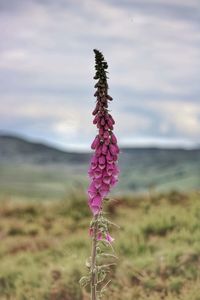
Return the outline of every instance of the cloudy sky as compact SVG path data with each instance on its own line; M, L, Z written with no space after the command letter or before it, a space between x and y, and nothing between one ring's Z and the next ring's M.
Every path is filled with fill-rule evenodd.
M121 145L146 145L189 146L199 144L200 128L200 0L58 0L0 0L0 132L16 133L34 140L43 140L51 144L66 148L87 149L96 132L92 122L91 112L94 107L94 61L93 48L100 49L108 62L110 94L114 99L110 106L116 122L115 130Z

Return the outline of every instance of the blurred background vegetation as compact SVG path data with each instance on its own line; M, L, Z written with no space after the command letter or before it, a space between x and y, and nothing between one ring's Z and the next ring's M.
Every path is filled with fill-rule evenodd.
M35 300L49 299L54 300L89 300L87 289L81 289L78 282L81 276L86 273L85 261L90 254L90 239L88 233L88 228L91 218L91 214L87 206L86 187L88 183L87 171L90 154L86 153L66 153L41 144L31 143L16 137L2 136L0 140L0 299ZM200 150L162 149L122 149L120 161L121 175L118 187L111 195L112 200L106 203L106 212L111 220L120 225L120 229L111 230L111 234L115 238L114 247L119 259L111 274L112 282L104 299L147 300L167 299L165 300L200 300L200 198L199 185L200 181L199 170Z
M81 185L86 189L88 182L87 173L89 161L91 154L87 153L83 153L65 152L40 143L35 143L13 136L0 135L0 194L7 196L18 196L22 197L51 199L64 197L65 195L72 186ZM113 194L136 193L145 193L153 190L167 192L171 190L186 191L198 190L200 186L200 149L198 148L188 150L182 149L142 148L123 148L121 150L119 163L120 167L120 180Z

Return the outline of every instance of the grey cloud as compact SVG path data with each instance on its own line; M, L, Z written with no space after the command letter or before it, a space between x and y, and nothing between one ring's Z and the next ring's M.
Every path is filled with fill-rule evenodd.
M88 144L95 133L95 129L91 125L92 118L90 114L94 104L93 91L93 48L100 48L104 53L109 64L110 76L110 91L115 100L110 106L117 120L116 130L121 140L147 137L197 140L200 126L199 115L195 111L200 100L200 89L199 85L200 67L199 53L200 47L200 38L198 18L200 9L197 1L165 0L150 1L144 0L123 1L77 0L72 1L63 0L55 1L23 0L9 1L1 0L0 5L0 37L3 42L0 46L0 107L0 129L20 132L35 137L50 139L56 142L65 141L66 146L70 144L70 140L75 144ZM173 110L177 110L179 104L186 119L185 124L180 117L176 120ZM70 119L65 111L73 115L73 120ZM129 127L125 126L125 120L129 121Z
M110 0L111 1L108 1L114 5L118 5L122 7L124 7L128 9L132 9L133 13L133 20L134 18L134 10L136 11L138 10L144 13L149 14L157 15L159 16L171 18L173 23L173 19L179 19L184 20L188 22L194 23L199 29L200 11L199 1L186 1L188 0L178 1L175 0L171 1L159 1L161 0L156 1L150 0L152 1L144 0L130 0L120 1Z

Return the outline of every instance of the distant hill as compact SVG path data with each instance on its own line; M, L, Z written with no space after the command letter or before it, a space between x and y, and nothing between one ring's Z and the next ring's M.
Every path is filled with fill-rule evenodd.
M28 195L42 197L59 197L63 195L77 183L81 184L85 189L88 184L87 170L91 153L81 153L67 152L39 143L31 142L15 136L1 135L0 138L0 194L19 195ZM180 149L142 148L122 148L119 161L121 171L119 183L116 192L124 193L135 192L143 192L150 189L163 190L170 190L174 189L181 190L187 190L200 189L200 149L186 150Z
M6 135L0 135L0 162L7 161L5 162L22 163L42 164L63 163L83 163L88 161L89 155L84 153L80 153L66 152L52 147L44 144L30 141L20 138L16 136Z

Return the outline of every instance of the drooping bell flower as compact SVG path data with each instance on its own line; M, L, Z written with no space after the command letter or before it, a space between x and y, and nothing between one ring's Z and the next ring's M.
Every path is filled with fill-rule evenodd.
M107 233L106 236L106 240L110 243L112 243L114 241L114 237L113 239L109 233Z
M94 79L98 81L95 85L96 91L94 95L96 98L96 106L93 112L94 118L93 122L97 127L98 133L91 145L92 150L94 150L94 153L91 159L90 166L88 173L91 181L90 185L88 189L88 203L91 210L94 215L99 214L102 208L102 202L109 192L111 188L117 183L118 179L118 175L119 171L117 165L119 150L117 143L117 139L113 132L113 126L115 122L113 118L108 111L108 102L114 99L108 94L107 71L108 66L101 52L94 50L95 54L95 66L96 72ZM109 241L107 242L112 242L112 239L109 234L105 238Z

